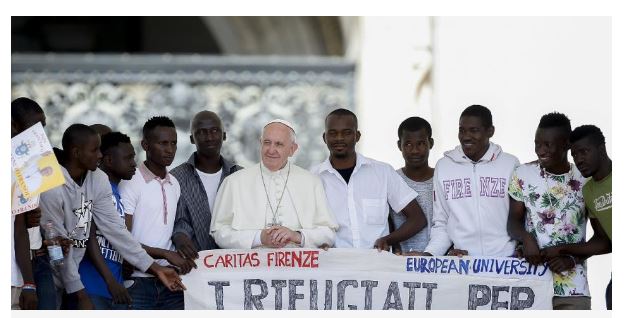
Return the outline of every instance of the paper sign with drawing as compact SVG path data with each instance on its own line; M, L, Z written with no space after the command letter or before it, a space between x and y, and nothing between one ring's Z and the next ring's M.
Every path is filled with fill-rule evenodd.
M64 176L41 123L38 123L16 136L12 138L12 215L22 213L38 207L39 194L43 192L58 186L64 184Z

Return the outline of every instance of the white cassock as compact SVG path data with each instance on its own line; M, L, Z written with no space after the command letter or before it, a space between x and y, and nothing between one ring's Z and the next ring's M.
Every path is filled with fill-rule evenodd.
M300 231L304 238L302 247L319 247L324 244L330 246L334 245L338 225L328 207L323 185L320 179L306 170L288 162L283 168L275 172L270 171L261 163L236 172L225 178L218 191L213 210L210 231L217 245L222 248L249 249L256 246L255 241L259 242L259 233L273 221L278 200L283 197L277 209L277 221L282 225L294 231ZM261 176L261 164L264 178L264 185ZM288 182L285 180L290 166ZM267 198L267 192L269 196L269 202ZM292 247L297 245L288 245Z

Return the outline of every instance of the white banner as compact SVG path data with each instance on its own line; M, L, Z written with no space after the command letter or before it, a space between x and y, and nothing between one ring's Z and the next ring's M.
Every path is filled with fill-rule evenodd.
M339 310L394 309L414 310L435 309L551 309L553 296L552 275L547 266L532 266L523 259L483 257L418 257L400 256L375 250L351 249L331 249L327 251L315 249L258 249L254 250L212 250L199 252L198 267L182 278L187 288L184 294L186 309L243 309L247 310L260 309L280 310L311 309Z

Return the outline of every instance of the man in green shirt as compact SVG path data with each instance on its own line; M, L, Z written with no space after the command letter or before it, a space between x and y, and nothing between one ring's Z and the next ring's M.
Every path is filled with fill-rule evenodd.
M612 219L611 215L612 209L612 161L607 154L604 135L598 127L591 125L584 125L574 129L570 136L571 154L578 169L584 177L592 177L583 187L583 194L587 211L594 233L593 237L585 243L567 244L551 247L543 250L542 254L549 259L559 255L568 255L586 258L595 255L610 253L612 249ZM611 310L611 280L606 292L607 309Z

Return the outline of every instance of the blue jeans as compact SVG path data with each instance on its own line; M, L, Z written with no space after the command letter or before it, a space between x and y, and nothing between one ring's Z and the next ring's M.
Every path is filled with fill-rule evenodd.
M111 298L109 298L97 295L92 294L88 294L88 295L96 310L126 310L130 307L126 304L115 304L113 303Z
M35 283L37 287L36 291L38 299L38 303L37 310L55 310L60 308L62 300L60 298L55 285L52 271L48 255L41 256L36 256L32 261L32 267Z
M130 287L128 289L129 294L133 300L133 304L132 309L137 310L184 310L184 297L182 291L172 292L167 288L163 284L161 281L154 277L132 277L134 284Z

